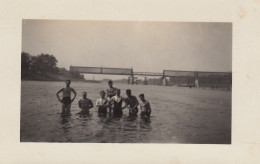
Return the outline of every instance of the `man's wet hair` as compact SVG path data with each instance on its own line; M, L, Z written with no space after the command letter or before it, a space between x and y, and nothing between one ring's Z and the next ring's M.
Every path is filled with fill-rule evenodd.
M113 83L112 79L111 81L110 79L108 82L109 85L109 83Z
M144 97L144 94L140 94L139 97Z
M72 82L70 81L72 80L69 79L65 80L65 82Z
M131 93L131 91L132 90L128 89L127 88L126 93Z
M105 91L101 91L100 94L103 93L105 94Z

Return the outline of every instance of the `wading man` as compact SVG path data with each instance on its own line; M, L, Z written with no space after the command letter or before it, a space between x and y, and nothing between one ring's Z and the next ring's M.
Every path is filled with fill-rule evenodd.
M116 95L111 98L110 101L111 102L113 103L113 115L116 116L121 116L123 113L122 109L123 109L127 106L122 106L122 104L124 100L124 98L119 94L121 93L120 89L117 89L116 94Z
M140 100L141 100L139 104L141 109L141 116L142 118L149 117L150 117L151 111L150 103L146 100L144 94L140 94L139 96Z
M115 88L113 87L113 83L110 79L108 82L109 88L107 90L107 98L109 102L108 106L109 110L110 113L111 111L111 110L113 107L113 102L110 101L111 98L116 95L117 88Z
M80 101L79 99L78 105L80 109L81 107L81 110L79 114L88 115L89 113L89 109L93 108L93 105L92 100L87 98L87 92L83 92L82 95L83 97Z
M106 116L107 114L108 101L106 97L105 99L105 93L106 92L102 91L101 90L100 95L101 98L96 101L96 107L98 107L98 115L101 116Z
M129 110L129 115L132 116L137 116L138 110L137 105L138 107L139 103L136 97L131 94L131 90L129 89L128 89L126 91L127 98L125 98L126 108L130 109Z
M64 114L66 115L70 113L71 104L74 100L76 96L76 91L72 88L70 87L71 81L69 80L67 80L65 81L66 87L59 90L56 94L56 95L58 99L62 104L62 113L60 114L64 115ZM74 96L71 100L71 92L75 93L74 94ZM62 91L62 99L60 99L59 95Z

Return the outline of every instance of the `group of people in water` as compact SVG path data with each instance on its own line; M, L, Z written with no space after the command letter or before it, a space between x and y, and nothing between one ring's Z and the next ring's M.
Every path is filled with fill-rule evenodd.
M113 83L110 79L108 82L109 87L106 91L101 91L100 94L100 98L96 100L96 104L95 105L98 109L98 115L101 116L106 116L108 112L109 113L114 115L115 116L122 116L123 112L123 109L128 109L129 113L129 116L137 116L138 112L139 111L138 106L140 106L141 112L141 117L144 118L150 117L151 111L150 103L146 100L144 94L140 94L139 96L140 100L140 104L138 101L136 97L132 95L131 90L127 88L126 93L127 97L125 98L121 96L121 90L117 88L113 87ZM66 82L66 87L59 90L56 94L56 95L58 99L62 104L62 115L66 115L70 113L71 104L74 100L77 94L75 90L74 89L70 87L71 81L66 79L65 84ZM78 105L81 110L79 114L87 115L89 114L89 110L94 107L93 103L91 99L87 98L87 92L83 92L82 95L82 99L78 100ZM62 100L59 95L61 92L62 94ZM75 95L71 98L71 92Z

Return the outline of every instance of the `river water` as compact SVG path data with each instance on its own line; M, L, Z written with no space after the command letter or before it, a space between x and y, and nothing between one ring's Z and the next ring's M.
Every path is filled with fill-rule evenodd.
M82 96L81 92L88 91L88 97L95 103L100 91L104 90L108 87L106 83L96 83L72 82L71 86L76 90L78 94L71 107L71 115L67 117L61 117L61 104L57 99L55 94L60 88L65 87L65 82L60 82L22 81L21 88L21 111L20 138L21 142L79 142L102 143L182 143L228 144L231 143L231 91L203 89L199 88L187 88L149 85L149 86L140 85L114 84L114 86L121 89L121 96L126 97L125 90L130 89L137 98L140 93L144 93L146 98L151 103L152 112L150 120L144 120L140 118L139 113L137 118L128 117L128 112L125 108L122 118L115 118L111 116L103 117L99 117L97 113L97 108L90 109L90 115L86 117L82 117L76 114L80 111L77 105Z

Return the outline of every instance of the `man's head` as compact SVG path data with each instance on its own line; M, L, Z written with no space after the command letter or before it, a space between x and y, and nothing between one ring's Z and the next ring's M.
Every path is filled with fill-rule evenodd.
M105 93L106 92L102 91L100 93L101 98L105 98Z
M71 80L66 80L65 83L67 87L69 87L71 83Z
M113 83L112 80L109 80L108 83L109 87L113 87Z
M126 94L129 98L131 95L131 90L129 89L126 90Z
M116 90L116 95L120 96L121 90L119 89Z
M140 94L139 97L141 100L142 101L144 101L145 97L144 98L144 94Z
M87 92L82 92L83 99L84 98L88 97L87 96Z

